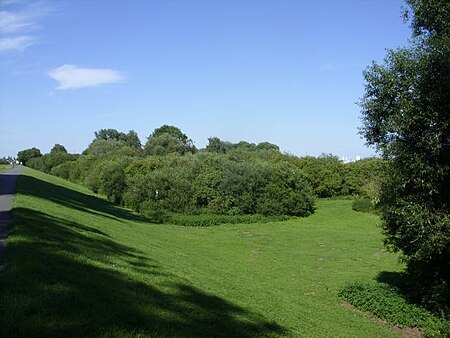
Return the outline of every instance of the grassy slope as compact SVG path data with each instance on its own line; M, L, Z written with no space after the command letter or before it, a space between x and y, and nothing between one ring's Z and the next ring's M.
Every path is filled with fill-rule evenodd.
M319 201L316 214L307 218L278 223L235 225L198 228L150 224L129 212L95 197L85 189L57 178L27 169L20 180L14 207L12 225L5 258L6 264L0 276L0 335L11 336L197 336L249 337L272 336L346 337L389 337L395 335L384 327L342 307L336 292L348 281L372 279L381 271L401 270L395 256L384 252L375 216L351 211L351 200Z
M5 172L11 169L12 169L11 165L6 165L0 164L0 173Z

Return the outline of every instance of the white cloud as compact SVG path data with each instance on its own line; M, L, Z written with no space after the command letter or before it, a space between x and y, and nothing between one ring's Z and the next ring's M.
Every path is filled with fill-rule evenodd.
M59 83L59 85L56 89L60 90L75 89L86 87L91 87L120 82L123 80L123 76L118 71L110 69L83 68L73 65L68 65L66 64L51 70L48 75Z
M16 4L21 2L21 0L1 0L0 3L1 6L6 6Z
M35 44L36 40L34 37L30 36L15 36L17 37L7 38L0 38L0 53L3 52L16 50L14 51L22 51L34 44Z
M22 51L39 41L35 37L30 35L30 31L33 31L39 28L38 22L42 18L54 12L54 10L46 6L41 1L33 4L28 4L19 11L1 10L0 13L0 35L1 45L0 52L11 51ZM11 4L16 1L3 1L1 5Z
M26 29L32 29L33 23L30 19L29 15L25 14L14 13L9 11L0 11L0 34L14 33Z

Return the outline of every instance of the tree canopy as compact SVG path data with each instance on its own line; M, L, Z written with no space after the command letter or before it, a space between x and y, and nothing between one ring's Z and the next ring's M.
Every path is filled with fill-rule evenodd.
M130 130L128 133L120 132L115 129L101 129L95 132L95 137L94 141L97 140L114 140L122 143L128 146L138 148L140 149L142 146L139 138L137 134L134 130Z
M41 157L42 156L41 152L38 148L34 147L32 148L23 150L18 152L17 157L18 161L25 165L26 165L29 160L33 158Z
M416 281L421 299L429 306L440 308L449 303L450 213L450 39L450 2L435 0L408 0L410 8L404 15L410 19L413 33L412 46L388 51L383 64L374 63L364 72L365 84L365 93L360 103L363 123L361 131L369 144L374 146L387 158L391 159L387 179L382 189L380 202L383 212L383 226L386 236L385 242L392 248L403 253L408 264L408 270Z
M197 150L193 143L193 141L177 127L168 125L164 125L160 127L155 129L152 134L150 134L146 143L144 147L145 152L150 155L166 155L172 153L177 153L181 155L188 153L195 153Z
M58 152L63 153L67 153L67 151L65 147L63 145L59 144L55 144L53 148L51 149L50 153L56 153Z

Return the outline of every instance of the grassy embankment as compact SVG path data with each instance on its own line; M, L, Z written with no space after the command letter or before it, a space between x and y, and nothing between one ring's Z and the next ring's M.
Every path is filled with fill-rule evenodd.
M140 336L249 337L272 336L339 337L396 337L387 327L343 306L337 292L348 282L372 280L382 271L401 271L397 257L384 251L376 216L352 211L350 200L318 201L316 213L311 217L276 223L190 227L150 224L139 216L96 197L85 188L26 168L19 181L5 257L5 263L0 276L0 336L61 336Z
M7 171L11 169L12 169L11 165L8 165L0 164L0 173L6 172Z

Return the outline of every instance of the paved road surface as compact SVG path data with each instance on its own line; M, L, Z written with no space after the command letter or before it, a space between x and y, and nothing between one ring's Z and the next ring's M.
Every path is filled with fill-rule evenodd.
M18 166L8 171L0 174L0 263L3 259L4 243L7 233L7 225L9 218L9 210L11 209L14 195L16 188L16 182L18 177L23 170L23 166Z

